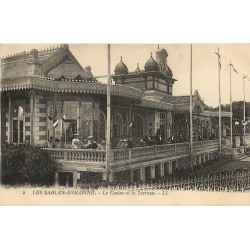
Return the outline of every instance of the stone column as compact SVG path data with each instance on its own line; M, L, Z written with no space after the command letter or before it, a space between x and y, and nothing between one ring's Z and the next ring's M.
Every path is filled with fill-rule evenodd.
M107 181L107 177L108 173L107 172L103 172L102 180L105 181Z
M205 164L206 162L206 154L203 155L204 161Z
M112 182L114 181L114 172L110 172L109 175L109 181Z
M59 185L58 176L58 172L56 170L55 175L55 186L58 187Z
M73 187L75 187L77 183L77 171L74 171L73 174Z
M67 171L66 176L66 187L69 187L69 173Z
M30 144L33 145L35 144L35 110L34 105L35 107L35 101L34 99L35 93L34 91L30 91L29 96L30 94Z
M154 179L155 177L155 165L154 165L150 167L150 173L151 179Z
M159 167L160 167L160 177L163 177L164 175L164 163L161 163Z
M198 158L198 163L201 164L201 157L203 156L199 155L197 156Z
M141 167L140 170L140 177L141 181L145 182L145 167Z
M176 159L176 170L179 166L179 161L180 160Z
M134 181L134 174L132 169L130 172L131 179L131 183L135 182Z
M172 162L169 162L168 165L168 174L172 174Z

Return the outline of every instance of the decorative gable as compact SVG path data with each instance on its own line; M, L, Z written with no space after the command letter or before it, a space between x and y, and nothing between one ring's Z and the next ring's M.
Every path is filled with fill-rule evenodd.
M83 80L87 80L91 79L92 76L85 71L81 66L72 59L70 55L65 55L63 61L62 61L47 72L47 77L56 79L60 79L63 76L68 79L75 79L76 77L80 78L80 76Z

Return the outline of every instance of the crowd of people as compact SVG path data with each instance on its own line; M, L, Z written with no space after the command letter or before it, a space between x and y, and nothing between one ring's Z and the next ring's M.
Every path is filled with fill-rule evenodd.
M96 143L93 136L89 136L87 139L87 140L80 141L79 136L79 134L74 134L74 138L72 139L72 143L71 147L74 149L105 149L105 142L106 141L102 140L98 143Z
M173 143L181 143L185 142L185 138L181 133L177 138L173 133L169 138L165 138L164 134L162 133L160 129L158 129L155 135L150 134L143 137L130 137L126 135L122 136L122 138L111 138L111 148L114 149L124 149L138 147L149 146L166 144ZM76 149L96 149L105 150L106 148L106 143L105 139L99 139L98 142L95 141L93 135L89 136L86 140L80 141L79 136L79 134L74 134L74 139L73 137L71 148ZM208 139L215 139L214 135L210 134ZM202 140L200 135L198 135L198 141Z

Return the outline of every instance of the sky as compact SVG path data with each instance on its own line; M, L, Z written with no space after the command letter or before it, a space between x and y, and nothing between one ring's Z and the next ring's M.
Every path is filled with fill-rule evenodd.
M245 95L246 101L250 101L250 44L192 44L192 73L193 91L198 90L200 95L206 104L213 107L218 106L219 101L218 66L218 58L215 53L219 47L221 58L221 104L228 104L230 101L230 73L228 65L231 61L235 68L239 73L232 72L232 97L233 101L238 101L243 100L243 73L249 77L245 79ZM173 88L173 95L189 95L190 91L190 44L159 44L160 48L166 49L168 53L167 62L173 73L173 78L177 79ZM144 69L145 62L149 59L152 51L155 60L155 53L158 47L158 44L111 44L111 74L113 74L116 64L120 62L122 56L124 62L127 66L129 71L134 71L139 63L139 68ZM69 48L79 62L84 67L90 64L94 76L98 76L107 75L107 44L69 44ZM28 51L34 48L38 50L58 45L59 44L6 44L1 46L1 56L5 56L23 51ZM105 77L98 80L105 82Z

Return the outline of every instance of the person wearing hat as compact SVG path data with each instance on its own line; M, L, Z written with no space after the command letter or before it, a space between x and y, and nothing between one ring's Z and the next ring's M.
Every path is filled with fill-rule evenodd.
M74 137L72 141L72 148L74 149L78 149L78 145L80 141L79 140L78 136L80 135L78 134L74 134Z
M93 136L89 136L88 138L87 149L97 149L98 145L97 144L94 140Z

